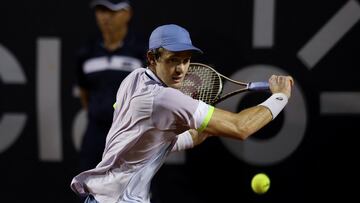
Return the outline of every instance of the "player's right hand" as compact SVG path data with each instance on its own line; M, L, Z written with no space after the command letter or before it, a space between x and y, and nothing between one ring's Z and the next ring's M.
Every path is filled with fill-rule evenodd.
M292 77L290 76L282 76L272 75L269 80L269 84L271 92L274 93L284 93L289 99L291 96L291 92L293 84L294 86L294 81Z

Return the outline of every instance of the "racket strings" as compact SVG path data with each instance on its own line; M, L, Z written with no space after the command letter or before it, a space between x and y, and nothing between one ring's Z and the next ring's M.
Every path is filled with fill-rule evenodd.
M180 90L186 94L196 99L204 101L206 103L210 104L214 103L221 92L222 84L221 79L217 73L210 69L202 66L190 66L187 74L183 83L183 85Z

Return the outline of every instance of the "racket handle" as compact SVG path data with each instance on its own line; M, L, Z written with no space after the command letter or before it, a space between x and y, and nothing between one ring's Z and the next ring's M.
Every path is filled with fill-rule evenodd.
M251 91L257 91L268 90L270 89L269 84L268 82L250 82L248 88Z

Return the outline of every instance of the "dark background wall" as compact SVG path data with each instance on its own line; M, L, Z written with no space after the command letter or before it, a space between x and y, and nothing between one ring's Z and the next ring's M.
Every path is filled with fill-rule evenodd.
M360 20L360 3L356 0L278 1L274 0L210 1L195 1L185 0L177 2L159 0L147 1L134 0L135 14L131 25L138 37L146 40L156 26L167 23L178 23L190 31L194 44L204 50L205 54L193 60L211 64L224 74L233 78L245 80L266 78L272 73L290 74L296 79L296 85L294 95L286 109L275 121L244 142L215 138L211 138L198 147L177 155L163 166L154 180L154 196L161 202L301 202L357 199L358 167L358 127L360 119L360 87L358 83ZM22 202L29 199L34 202L79 202L69 186L72 177L77 173L76 168L79 141L84 124L84 113L81 109L75 87L74 52L89 37L97 34L94 18L87 1L40 1L7 1L1 3L0 22L0 99L0 178L2 187L0 197L8 202ZM265 94L243 94L218 106L236 111L259 102L269 96ZM267 194L259 196L251 192L250 183L252 176L259 172L266 172L271 179L271 188Z

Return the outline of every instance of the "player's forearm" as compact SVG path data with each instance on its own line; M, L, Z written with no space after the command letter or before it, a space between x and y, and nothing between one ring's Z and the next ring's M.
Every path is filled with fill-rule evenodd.
M272 120L272 115L270 111L266 107L262 106L256 106L244 110L236 114L219 109L215 109L212 118L211 118L207 128L206 127L205 132L218 136L222 136L232 138L243 140L260 129Z
M270 111L270 110L263 106L255 106L250 108L249 108L242 111L238 113L238 118L239 116L238 122L236 126L240 129L237 130L242 132L241 137L240 139L244 140L245 139L256 132L263 127L269 123L272 119L272 115Z
M242 130L243 134L243 139L245 139L249 136L257 131L263 127L276 117L283 109L286 105L288 101L289 94L285 94L279 92L272 95L266 100L257 106L252 107L244 110L238 113L239 121L238 119L239 124L237 126L241 128L247 130Z
M186 131L183 133L178 135L178 137L177 141L171 151L180 151L192 148L197 145L201 144L206 138L210 136L209 134L204 133L200 133L196 130L195 129L191 129L187 131Z
M198 145L202 143L204 141L210 136L212 135L205 133L204 132L200 133L196 130L194 129L190 129L189 131L192 137L193 143L194 146Z

